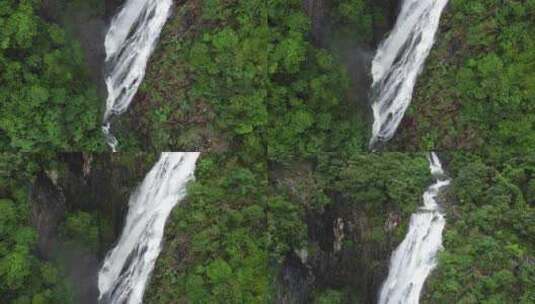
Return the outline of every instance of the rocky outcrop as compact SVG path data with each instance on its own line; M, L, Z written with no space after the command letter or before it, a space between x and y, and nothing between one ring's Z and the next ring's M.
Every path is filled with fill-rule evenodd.
M275 293L275 303L286 304L310 303L311 294L314 288L313 281L313 276L310 272L311 270L295 255L290 255L285 260L282 266L274 284L276 290Z
M152 157L148 154L98 154L64 153L58 155L54 169L43 169L37 176L31 186L30 197L31 221L38 233L38 246L39 256L45 260L56 260L61 264L74 288L76 296L76 303L85 304L95 304L98 296L97 276L101 261L121 231L127 207L129 195L148 170L152 164ZM99 216L99 239L98 248L90 250L66 239L61 230L67 214L83 211Z
M333 225L334 242L333 243L333 251L335 254L339 252L342 248L342 243L344 239L345 234L344 233L344 222L342 218L337 218Z
M336 203L332 204L321 213L312 213L307 215L306 222L309 230L308 244L306 252L306 259L303 258L303 250L297 250L287 255L279 270L275 287L276 303L284 304L288 303L303 304L312 302L317 296L318 292L326 290L346 290L344 303L350 303L356 296L363 303L376 304L378 291L388 272L389 259L392 251L400 241L397 237L400 222L400 215L395 212L385 210L384 214L372 214L358 206L338 199Z
M47 259L51 258L52 252L57 245L57 229L59 224L64 218L66 211L66 201L64 196L60 189L54 185L53 181L46 173L42 172L38 174L30 195L31 205L31 222L38 232L38 249L39 253L43 258Z
M66 199L63 190L65 186L59 183L60 174L56 171L50 171L46 173L42 172L37 175L37 179L33 184L30 197L31 207L31 221L38 233L38 249L40 257L46 260L59 259L60 257L62 266L66 270L69 280L73 285L76 292L76 302L82 304L91 304L96 303L98 292L96 285L96 278L99 262L98 256L81 248L77 248L64 242L59 231L60 227L66 216L68 209L72 209L74 204Z

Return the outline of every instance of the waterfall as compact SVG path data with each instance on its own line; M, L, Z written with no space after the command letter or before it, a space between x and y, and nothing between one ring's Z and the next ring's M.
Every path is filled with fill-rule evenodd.
M433 45L441 14L448 0L403 0L402 8L394 27L387 39L382 42L372 62L372 108L374 120L370 142L370 149L380 142L386 142L392 138L402 119L404 114L410 103L416 80Z
M100 293L99 303L114 304L138 304L142 303L143 294L147 283L161 249L161 242L164 232L164 226L169 215L174 206L186 196L186 184L193 179L195 166L199 153L195 152L174 152L172 153L162 153L161 157L129 199L129 207L124 228L117 244L107 255L98 276L98 285Z
M435 199L443 187L449 185L450 181L443 171L439 160L435 153L430 153L429 160L431 173L435 179L435 183L431 185L423 195L424 206L411 216L409 230L405 238L391 256L389 275L383 285L380 293L379 304L418 304L421 290L427 277L436 265L436 255L442 247L442 232L445 224L445 220Z
M112 20L105 38L106 64L106 71L105 80L108 94L102 129L109 146L115 151L118 141L112 134L110 128L110 121L113 115L120 115L126 111L137 91L144 77L147 64L150 56L156 44L162 29L170 13L173 1L169 0L127 0L125 4L120 11Z

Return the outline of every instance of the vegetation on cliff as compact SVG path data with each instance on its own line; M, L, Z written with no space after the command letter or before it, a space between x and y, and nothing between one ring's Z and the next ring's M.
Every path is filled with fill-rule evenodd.
M29 222L27 196L19 185L18 192L3 193L0 200L0 297L4 303L15 303L19 304L34 303L72 303L72 293L68 281L63 277L60 264L42 261L34 252L37 241L37 231Z
M535 1L509 1L498 4L494 1L471 1L457 0L451 1L442 19L437 44L428 59L424 72L419 78L412 103L391 149L407 151L430 150L447 150L460 149L485 153L496 157L535 152L535 107L533 101L535 97L535 74L533 66L535 59Z
M306 269L307 276L300 279L305 282L306 296L297 303L324 303L328 299L334 303L370 303L376 301L377 291L388 269L388 260L392 251L405 235L409 217L422 203L421 195L431 180L424 154L385 153L379 154L357 153L348 157L335 153L319 154L307 164L291 165L276 169L272 178L273 192L290 204L293 216L289 217L290 212L285 212L288 223L281 227L298 227L302 229L281 229L273 230L273 238L280 240L277 248L282 258L277 266L278 271L283 272L287 261L293 259L300 259ZM296 291L284 286L294 284L280 276L282 298L292 297ZM303 261L303 250L307 253Z
M1 152L0 157L0 298L2 302L22 304L37 303L71 302L73 298L69 283L65 278L60 265L54 263L41 260L36 253L38 233L30 220L31 207L29 201L28 185L24 183L24 179L32 175L37 165L35 161L28 158ZM26 166L29 162L32 165Z
M367 133L366 118L367 108L355 111L359 103L350 93L350 79L341 54L313 45L312 19L304 13L302 1L219 1L190 1L175 7L174 17L166 26L147 72L146 79L129 113L119 121L118 128L126 148L220 151L239 149L258 152L267 149L271 159L286 159L296 156L312 155L320 151L355 151L364 149ZM379 8L367 1L355 0L334 1L326 11L336 15L343 13L328 24L343 27L343 34L336 35L336 41L350 37L362 45L372 44L372 24L384 24ZM350 8L365 19L350 17L345 9Z
M265 163L255 164L235 155L204 154L198 162L195 181L188 189L188 196L179 208L175 209L166 227L165 246L156 266L151 284L146 297L146 303L167 303L173 301L196 303L264 303L268 297L270 277L267 226L265 214L267 201L266 183L267 179Z
M116 122L122 150L203 150L193 182L181 207L175 209L166 226L165 244L146 294L145 303L269 303L291 299L304 303L373 303L387 271L389 255L405 234L409 216L421 203L421 195L431 181L424 153L365 153L369 130L367 95L370 54L391 20L384 1L358 0L307 1L297 0L186 0L175 6L132 108ZM439 263L422 296L424 303L533 303L534 295L535 159L527 155L535 150L534 23L535 1L451 0L442 20L438 41L417 84L413 101L393 142L385 144L388 150L410 151L470 149L473 153L443 152L442 156L453 183L443 198L447 221ZM91 151L104 149L99 126L103 100L98 98L80 47L71 32L50 20L38 0L0 0L0 143L2 151L47 151L40 155L0 153L0 303L75 303L82 296L73 284L61 250L44 255L32 217L31 191L39 175L60 189L67 206L55 224L54 236L62 247L98 261L120 231L127 195L157 156L150 154L79 155L74 162L57 151ZM101 1L57 0L59 8L67 5L102 10ZM84 174L84 160L93 164L94 182ZM91 193L74 200L77 193Z
M347 260L334 266L341 277L332 285L325 283L319 271L313 287L318 299L326 296L322 293L339 289L345 298L357 299L364 294L371 298L376 296L365 290L375 274L385 272L385 262L392 248L404 235L404 228L386 232L383 227L390 214L397 214L404 222L420 203L421 193L429 179L427 164L424 156L390 153L385 155L363 154L344 160L334 153L315 159L315 169L305 174L292 175L295 168L278 169L276 173L268 173L265 163L253 164L235 155L204 154L198 162L196 181L188 188L188 196L179 209L175 209L166 228L165 246L157 264L146 299L147 303L166 303L174 299L194 303L218 302L231 303L272 303L278 295L273 285L286 258L301 249L308 250L313 260L316 252L332 253L332 243L326 243L332 236L332 223L328 221L314 224L306 221L312 216L321 217L329 210L335 210L348 226L367 220L365 227L350 232L342 247ZM345 285L355 279L348 269L367 264L375 265L368 278L361 281L359 287L363 289L347 290ZM382 247L382 255L364 262L360 251ZM317 234L318 226L326 230ZM307 300L313 300L311 292Z
M130 193L153 163L155 158L148 153L106 154L58 153L0 153L0 299L2 303L24 304L95 303L98 293L94 279L98 270L99 260L106 252L117 237L122 228L123 215Z
M440 255L438 267L429 280L423 303L518 303L525 304L534 302L535 278L535 241L533 237L535 233L535 160L532 155L510 159L500 164L492 163L477 154L453 153L449 169L453 177L452 185L447 198L448 223L444 235L444 250Z
M82 51L78 43L57 24L49 22L39 15L41 1L29 0L22 1L2 0L0 4L0 104L0 143L2 151L22 151L27 152L46 151L66 151L95 150L103 146L98 122L101 101L97 96L95 86L89 82Z

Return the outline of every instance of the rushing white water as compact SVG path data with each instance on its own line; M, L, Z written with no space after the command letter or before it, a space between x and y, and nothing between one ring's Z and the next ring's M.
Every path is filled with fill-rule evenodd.
M445 220L436 201L436 197L444 186L449 185L450 181L444 173L439 160L434 152L429 156L430 170L435 179L435 183L431 185L423 195L424 206L411 216L409 230L405 238L394 252L391 258L388 276L382 287L378 304L418 304L421 291L427 277L435 267L437 254L442 248L442 232L445 224Z
M433 45L441 14L448 0L403 0L401 11L393 28L387 39L382 42L372 62L372 75L373 79L372 90L372 108L374 120L370 142L371 149L379 142L386 142L392 138L402 119L404 114L410 103L416 80Z
M112 20L105 38L106 64L106 85L108 93L103 125L103 132L110 147L115 151L118 143L116 139L110 132L110 120L112 116L124 113L132 101L144 77L147 64L150 56L156 44L162 29L170 13L173 1L169 0L127 0L120 11Z
M98 285L100 293L99 302L109 304L137 304L142 303L143 294L156 260L160 252L165 223L173 207L185 197L187 183L193 179L196 161L200 153L195 152L174 152L172 153L162 153L161 157L144 179L142 183L131 196L129 200L129 207L124 228L117 244L107 255L98 276Z

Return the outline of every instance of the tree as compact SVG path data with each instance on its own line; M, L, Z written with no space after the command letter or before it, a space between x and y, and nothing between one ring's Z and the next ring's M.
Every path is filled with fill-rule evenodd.
M40 1L28 0L21 1L1 0L0 7L0 101L2 105L0 112L0 135L2 150L32 152L47 150L95 150L102 147L99 126L99 110L101 104L95 89L89 82L83 59L82 51L78 44L57 25L46 22L35 13L40 8Z

